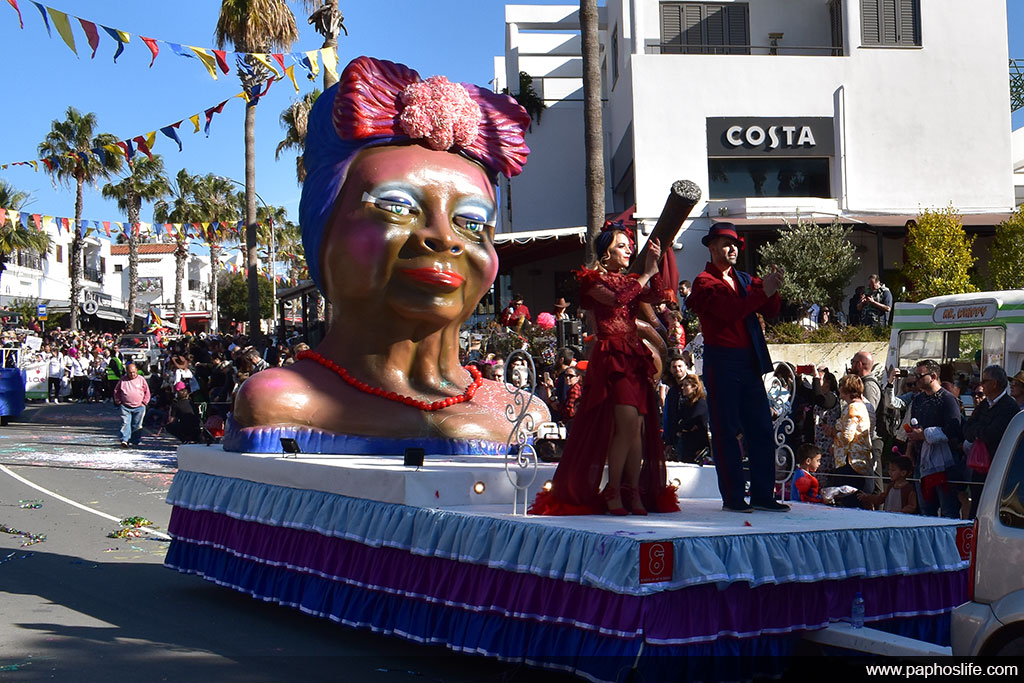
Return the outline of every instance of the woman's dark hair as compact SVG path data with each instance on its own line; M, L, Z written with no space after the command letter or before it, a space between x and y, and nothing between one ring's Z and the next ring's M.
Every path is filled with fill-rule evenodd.
M835 394L838 390L838 382L834 374L827 370L823 374L822 381L822 385L825 386L826 381L828 384L827 389Z
M595 248L595 254L599 262L607 251L613 242L616 230L607 230L600 233L596 238L594 242Z
M909 475L913 474L914 468L912 460L906 456L899 456L894 458L891 462L893 464L899 469Z

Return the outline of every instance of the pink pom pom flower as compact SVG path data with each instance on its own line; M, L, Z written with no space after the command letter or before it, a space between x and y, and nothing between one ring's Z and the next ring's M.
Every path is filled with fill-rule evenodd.
M541 330L546 331L553 329L556 321L552 313L544 312L537 315L537 325Z
M475 141L478 135L481 118L480 106L470 96L465 87L458 83L453 83L443 76L432 76L424 81L408 85L401 91L400 100L403 106L399 118L399 124L405 134L414 139L423 138L433 150L449 150L453 145L467 147Z

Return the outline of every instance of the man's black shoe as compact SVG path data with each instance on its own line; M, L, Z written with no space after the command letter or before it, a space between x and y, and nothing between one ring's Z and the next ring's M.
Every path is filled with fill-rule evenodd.
M779 502L775 500L769 500L771 501L753 502L751 504L753 509L772 512L786 512L790 511L790 506Z
M738 505L732 505L727 503L723 503L722 510L725 511L741 513L752 513L753 509L750 505L743 501Z

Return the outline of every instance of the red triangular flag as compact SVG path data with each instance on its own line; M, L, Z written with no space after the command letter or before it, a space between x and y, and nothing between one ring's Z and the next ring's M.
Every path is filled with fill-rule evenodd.
M212 118L215 113L221 113L228 100L225 100L217 105L205 110L205 116L206 124L204 130L207 136L209 136L209 131Z
M155 39L145 37L140 35L140 39L148 46L152 54L151 62L149 66L152 67L159 52L159 47Z
M218 66L224 74L229 74L230 69L226 61L226 52L222 50L211 50L214 55Z
M281 67L283 73L285 68L284 61L284 55L280 53L273 53L271 56L276 60Z
M21 13L16 0L8 0L9 4L14 8L18 15L19 19L20 28L24 28L22 17Z
M106 235L109 239L110 235L110 221L103 221L102 224L104 228Z
M32 218L38 231L43 231L42 224L42 218L41 214L32 214Z
M153 159L153 155L149 148L144 136L141 135L131 139L138 144L137 145L138 150L144 153L151 160Z
M87 37L88 44L92 49L92 53L91 57L94 58L99 44L99 37L96 24L87 20L79 18L79 21Z
M175 237L175 233L173 229L173 224L171 223L165 223L165 229L169 236L174 237Z
M4 208L0 208L0 228L6 224L7 218L6 219L7 210Z

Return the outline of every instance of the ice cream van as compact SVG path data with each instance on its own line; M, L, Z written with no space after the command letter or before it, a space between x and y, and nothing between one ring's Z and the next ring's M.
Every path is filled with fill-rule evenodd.
M982 368L993 364L1002 366L1011 376L1021 370L1024 363L1024 290L1008 290L932 297L917 303L896 303L886 365L907 369L913 368L919 360L934 359L943 366L943 379L957 380L961 375L978 380Z

